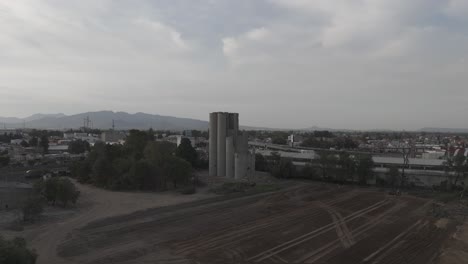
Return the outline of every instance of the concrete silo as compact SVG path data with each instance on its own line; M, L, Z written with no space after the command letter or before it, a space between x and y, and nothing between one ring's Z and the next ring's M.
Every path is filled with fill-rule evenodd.
M235 162L234 158L235 154L234 141L234 136L230 136L226 138L226 176L229 178L234 178L235 168Z
M218 114L216 113L210 113L209 120L210 120L209 129L209 176L217 176L217 165L216 167L217 161L217 137L218 133L217 126Z
M217 176L223 177L226 176L226 145L227 123L226 125L227 117L227 113L225 113L219 112L217 117L217 133L218 131L217 140L217 164L216 162L217 170Z
M209 176L215 176L233 178L239 179L252 176L254 171L254 166L255 156L248 150L248 135L244 132L239 134L239 117L237 113L214 112L210 114L209 161Z

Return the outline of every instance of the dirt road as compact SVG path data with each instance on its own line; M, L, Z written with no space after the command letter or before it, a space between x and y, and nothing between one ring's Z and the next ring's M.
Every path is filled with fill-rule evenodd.
M195 202L188 205L169 207L96 221L74 232L59 248L60 256L77 263L347 263L430 263L437 257L442 244L454 230L454 224L448 221L441 227L439 220L429 217L425 212L431 201L409 196L393 197L377 191L311 184L290 189L273 194L266 194L229 200L215 199Z
M69 237L72 231L98 219L119 215L131 213L140 210L177 204L207 198L213 196L209 194L198 193L193 195L182 195L174 193L143 193L113 192L100 189L87 185L76 184L81 193L80 199L78 205L78 212L54 223L45 223L40 226L30 226L21 234L15 235L23 235L31 243L30 245L39 253L38 264L52 264L75 263L57 256L57 247L65 238Z

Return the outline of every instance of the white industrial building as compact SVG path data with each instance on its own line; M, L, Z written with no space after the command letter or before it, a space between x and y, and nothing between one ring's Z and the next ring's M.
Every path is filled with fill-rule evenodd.
M248 136L246 132L239 133L239 113L216 112L210 113L209 138L209 176L215 176L239 179L252 176L255 172L255 153L249 151L248 144Z

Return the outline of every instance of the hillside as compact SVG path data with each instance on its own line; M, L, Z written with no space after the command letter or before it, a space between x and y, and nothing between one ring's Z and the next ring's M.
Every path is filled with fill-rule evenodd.
M0 118L0 122L5 123L7 127L14 128L20 128L24 126L28 128L49 129L61 129L78 128L84 126L84 119L88 117L93 128L107 129L112 127L112 120L114 120L116 129L147 129L151 128L159 130L178 130L189 129L206 130L209 122L200 120L148 114L144 113L139 113L131 114L124 112L99 111L97 112L89 112L72 115L57 114L49 115L36 114L30 117L24 118Z

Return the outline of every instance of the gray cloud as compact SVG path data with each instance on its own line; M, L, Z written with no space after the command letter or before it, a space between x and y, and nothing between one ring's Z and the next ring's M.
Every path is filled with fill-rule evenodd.
M0 110L3 116L24 116L36 112L56 112L75 113L83 111L104 109L153 113L207 119L207 112L221 110L240 112L242 123L250 125L299 128L315 125L339 128L375 128L414 129L425 126L467 127L462 121L467 108L468 30L465 26L468 9L467 1L387 0L370 1L322 0L315 1L291 0L234 1L230 0L93 1L16 1L0 0Z

